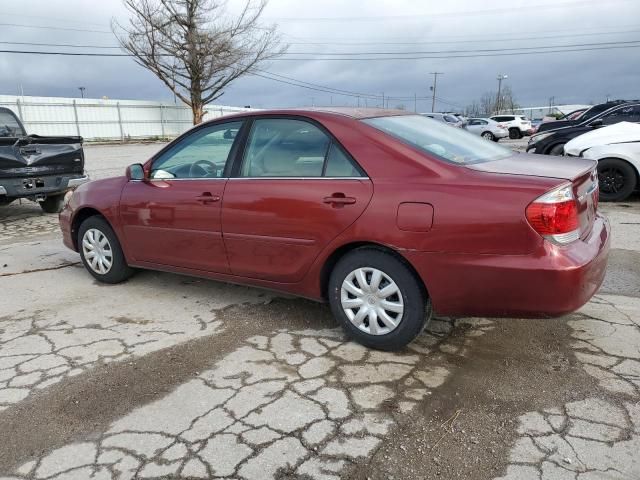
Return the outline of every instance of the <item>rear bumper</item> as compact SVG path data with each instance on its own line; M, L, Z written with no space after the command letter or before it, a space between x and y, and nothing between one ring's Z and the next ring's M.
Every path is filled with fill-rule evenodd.
M20 178L0 178L0 195L5 195L12 198L25 198L50 195L55 194L62 194L69 190L89 181L89 177L85 174L62 174L56 175Z
M588 302L597 291L604 280L610 244L610 228L607 219L598 216L588 237L565 247L558 247L545 241L539 251L527 256L515 255L509 256L403 252L425 282L435 309L440 315L539 318L560 316L575 311Z

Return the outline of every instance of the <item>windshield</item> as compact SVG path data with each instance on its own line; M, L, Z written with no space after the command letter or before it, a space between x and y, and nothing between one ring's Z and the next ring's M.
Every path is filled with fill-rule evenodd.
M24 132L16 119L11 113L4 111L0 111L0 137L11 137L24 136Z
M404 115L400 116L381 117L366 119L362 121L426 153L452 163L461 164L467 164L491 161L506 158L512 155L512 151L466 131L417 115Z

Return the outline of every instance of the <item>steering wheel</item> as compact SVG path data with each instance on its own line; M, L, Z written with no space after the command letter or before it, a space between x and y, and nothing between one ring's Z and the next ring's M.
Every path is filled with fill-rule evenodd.
M196 178L217 177L217 166L213 163L207 160L198 160L191 165L189 169L189 178ZM201 173L197 173L199 169ZM204 167L205 165L208 169Z

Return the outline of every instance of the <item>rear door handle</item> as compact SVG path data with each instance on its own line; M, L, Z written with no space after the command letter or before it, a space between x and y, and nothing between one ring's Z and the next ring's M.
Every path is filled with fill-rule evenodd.
M205 204L209 204L214 203L220 201L221 197L217 195L214 195L209 192L203 192L201 196L196 197L196 200L201 203Z
M340 206L354 204L356 203L356 198L352 197L347 197L343 194L334 194L328 197L324 197L323 203L328 204L335 206Z

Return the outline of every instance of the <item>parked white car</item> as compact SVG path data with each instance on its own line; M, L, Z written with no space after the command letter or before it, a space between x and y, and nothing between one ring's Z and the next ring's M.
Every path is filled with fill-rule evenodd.
M598 169L600 197L604 201L623 201L640 186L640 124L625 122L621 122L610 126L599 128L574 138L565 145L564 151L566 156L582 157L598 161Z
M488 118L469 118L464 128L470 132L480 136L488 140L497 141L502 138L508 137L509 133L505 125Z
M439 121L451 126L460 128L463 126L463 122L456 116L452 114L434 113L420 113L420 115Z
M526 116L518 115L495 115L489 118L506 126L509 132L509 137L513 139L519 139L526 135L530 135L533 131L531 121Z

